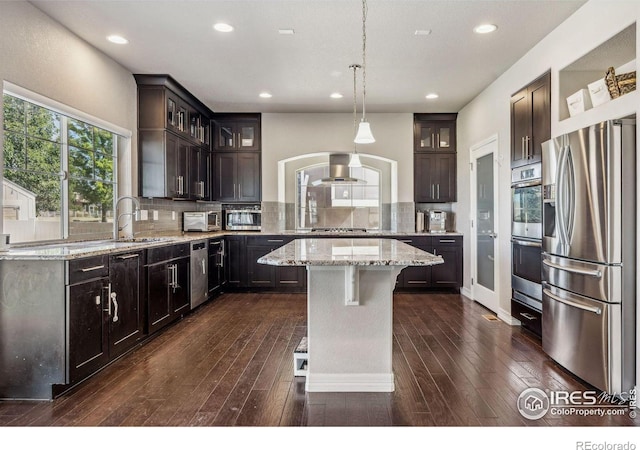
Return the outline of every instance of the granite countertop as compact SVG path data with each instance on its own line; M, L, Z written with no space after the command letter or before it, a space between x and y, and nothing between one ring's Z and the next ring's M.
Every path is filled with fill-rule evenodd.
M345 235L328 232L320 232L288 230L269 232L245 231L223 231L212 232L194 232L137 237L133 240L123 240L115 241L111 239L69 242L60 242L32 245L14 245L5 251L0 251L0 260L68 260L100 255L125 252L171 244L187 243L194 241L232 235L265 236L281 235L307 237L315 236L343 238ZM378 231L358 232L350 232L347 236L360 238L364 236L373 238L382 237L440 236L459 236L463 234L454 232L436 233L396 232L382 230Z
M269 253L258 259L258 263L280 266L343 266L347 265L368 266L412 266L440 264L444 262L441 256L434 255L407 244L394 239L374 238L370 239L330 238L304 238L295 240Z

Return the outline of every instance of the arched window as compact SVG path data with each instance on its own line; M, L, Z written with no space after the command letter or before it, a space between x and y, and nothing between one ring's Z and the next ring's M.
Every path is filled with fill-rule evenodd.
M359 179L363 183L337 184L318 184L321 179L329 176L329 164L325 163L301 168L296 171L296 229L331 228L354 228L381 229L380 219L381 205L380 185L381 171L372 167L350 168L351 177Z

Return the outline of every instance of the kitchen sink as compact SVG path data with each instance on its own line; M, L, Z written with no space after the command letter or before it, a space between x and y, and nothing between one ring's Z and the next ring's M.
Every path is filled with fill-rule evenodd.
M175 238L165 237L143 237L137 238L121 238L112 242L119 243L143 243L164 242L173 241Z

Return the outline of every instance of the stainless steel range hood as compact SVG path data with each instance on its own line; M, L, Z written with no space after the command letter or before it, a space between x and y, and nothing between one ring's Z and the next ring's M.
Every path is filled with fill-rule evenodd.
M350 170L348 166L350 159L350 154L330 154L329 159L329 176L312 182L312 186L339 184L366 184L365 180L354 178L350 176Z

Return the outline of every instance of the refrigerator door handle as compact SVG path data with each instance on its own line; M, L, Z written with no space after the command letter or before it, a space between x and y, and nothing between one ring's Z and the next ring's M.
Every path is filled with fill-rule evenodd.
M547 289L543 289L543 294L547 295L550 298L556 301L572 307L586 311L591 312L597 315L602 315L602 309L595 307L591 307L580 304L567 299L564 299L552 293Z
M565 156L566 160L565 165L568 170L568 174L566 182L567 191L569 203L568 207L566 210L567 215L565 225L565 231L566 242L567 247L571 241L575 214L575 207L576 203L575 198L576 191L575 182L575 168L573 162L571 147L569 144Z
M562 145L559 156L556 178L556 203L557 211L556 215L558 226L558 235L564 254L568 253L568 241L566 229L565 198L566 181L565 178L566 173L565 168L568 146Z
M556 269L581 275L591 276L597 278L602 278L602 272L599 270L592 270L575 268L567 266L563 266L552 262L547 260L543 260L542 263L544 265Z

